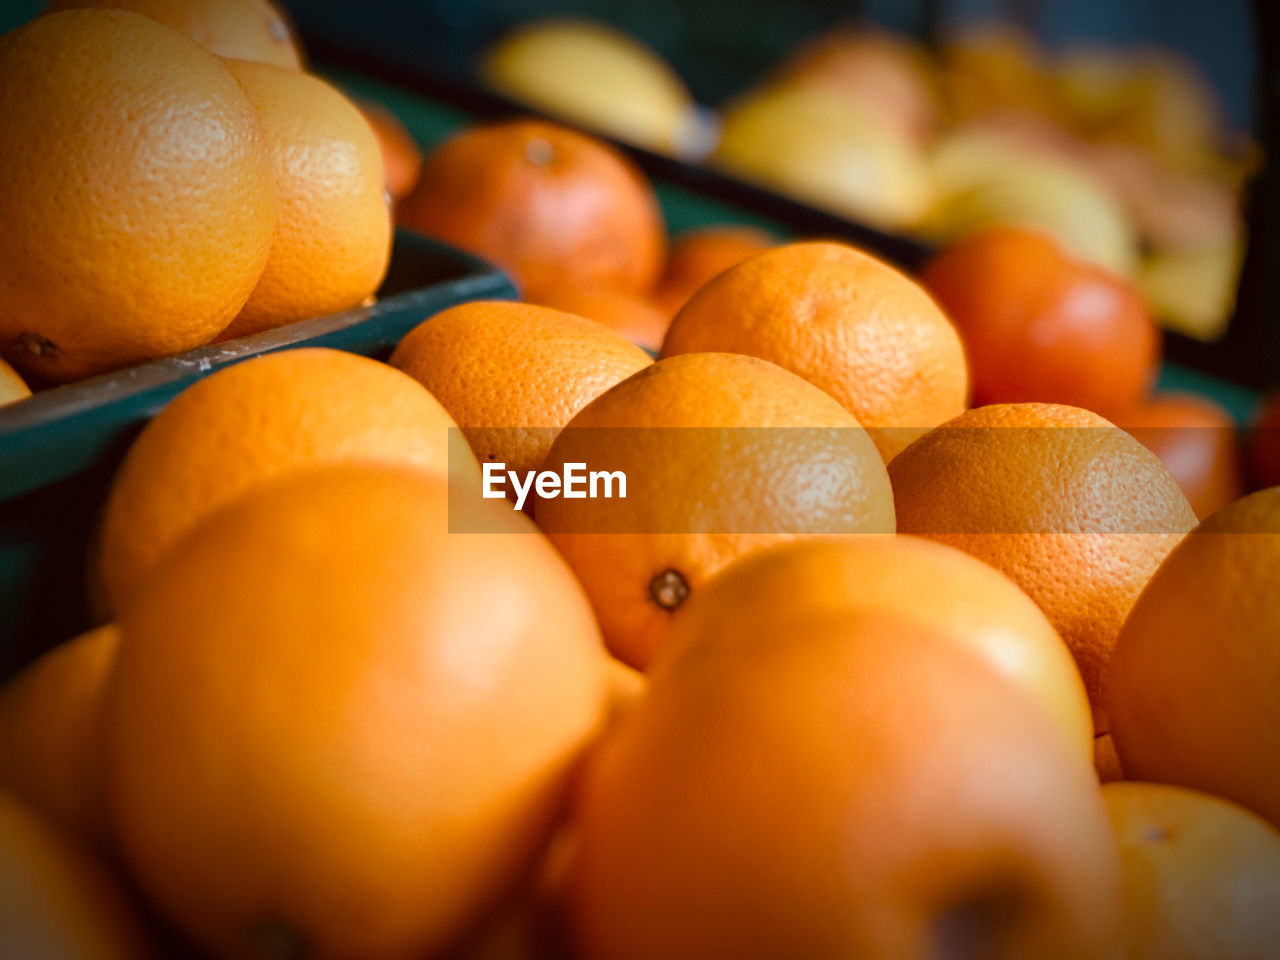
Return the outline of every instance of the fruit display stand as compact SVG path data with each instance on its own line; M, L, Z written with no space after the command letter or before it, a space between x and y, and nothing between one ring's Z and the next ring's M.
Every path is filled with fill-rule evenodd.
M918 270L935 251L917 239L875 229L714 170L616 141L611 142L626 153L650 176L671 235L709 225L740 224L763 228L782 239L833 237L860 246L911 272ZM347 92L365 100L380 103L396 115L426 151L466 126L482 121L534 113L530 109L457 78L435 72L422 61L374 55L323 36L307 36L318 69ZM1249 421L1258 405L1257 391L1265 385L1265 363L1242 364L1238 358L1251 355L1248 332L1242 324L1217 343L1207 344L1173 333L1165 333L1163 363L1157 388L1205 394L1225 406L1241 425Z
M482 81L486 53L503 35L535 14L522 5L498 3L472 11L422 8L410 3L392 3L373 12L353 3L299 4L293 6L293 17L317 67L356 81L347 89L359 90L361 80L387 81L403 95L407 90L480 120L536 111L495 94ZM653 47L707 104L723 104L804 37L819 29L818 24L872 11L854 8L839 11L820 5L781 10L751 4L731 11L745 26L731 30L724 25L727 10L717 3L689 9L667 24L662 15L631 3L602 0L579 8L574 16L589 17ZM715 212L718 220L767 218L788 237L835 236L872 250L910 269L929 253L929 248L912 237L886 234L748 184L716 170L616 142L655 180L673 233L706 222L702 200L713 197L734 210ZM1230 324L1200 339L1184 334L1182 321L1169 317L1162 352L1173 364L1170 386L1204 389L1215 385L1180 375L1183 367L1255 390L1266 389L1280 364L1275 335L1260 303L1263 280L1269 222L1258 219L1269 190L1262 175L1249 187L1249 251L1237 310ZM942 3L904 4L885 15L899 29L937 51L957 12ZM1269 4L1251 4L1257 63L1264 71L1272 54L1267 48ZM1258 138L1269 155L1267 104L1257 100ZM1036 4L1010 17L1030 35ZM1243 410L1230 390L1217 396L1237 413ZM414 130L427 146L434 142L429 129ZM1264 97L1271 88L1260 83L1256 88ZM699 200L686 209L687 193ZM699 107L704 119L713 114ZM1163 35L1153 25L1152 37Z
M213 372L250 357L302 346L330 347L381 359L387 357L405 334L424 319L454 304L476 299L511 299L516 291L505 275L474 257L412 233L397 234L391 264L376 304L193 350L180 355L44 391L17 405L0 408L0 610L0 678L8 675L47 646L86 628L91 618L83 592L89 547L107 485L126 448L145 422L186 387Z

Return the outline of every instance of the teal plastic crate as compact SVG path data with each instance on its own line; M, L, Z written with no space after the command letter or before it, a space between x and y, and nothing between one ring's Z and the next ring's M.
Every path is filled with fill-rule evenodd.
M481 260L413 233L401 231L396 236L391 264L377 303L369 307L318 318L40 392L30 398L0 408L0 677L5 677L46 648L90 626L86 586L89 548L109 482L127 447L144 424L187 386L218 370L257 355L304 346L327 346L384 360L408 331L426 318L456 303L484 299L514 299L516 290L504 274Z

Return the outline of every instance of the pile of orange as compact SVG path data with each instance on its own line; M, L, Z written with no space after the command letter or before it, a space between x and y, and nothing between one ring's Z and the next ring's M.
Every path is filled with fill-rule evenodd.
M722 226L669 241L652 188L612 147L542 121L514 121L465 131L430 154L398 210L403 219L484 254L506 267L528 295L525 302L472 302L424 318L385 361L318 347L269 353L207 375L150 420L128 449L102 504L85 582L101 620L0 685L0 955L137 958L166 951L215 957L577 958L1042 957L1049 960L1269 957L1280 939L1280 486L1242 497L1233 426L1204 403L1148 394L1156 339L1127 286L1031 234L978 235L940 258L920 281L871 254L837 242L793 242ZM221 308L233 334L301 309L297 293L333 304L382 268L357 256L384 229L383 166L373 135L354 108L294 65L223 61L143 17L108 11L54 13L0 41L0 105L27 116L4 84L54 46L104 50L88 72L125 78L131 42L177 76L199 64L204 104L227 123L205 148L229 151L207 195L244 211L255 182L273 199L270 215L235 248L258 272ZM369 138L352 156L376 184L382 219L361 217L356 192L328 195L319 170L278 162L325 124ZM57 226L70 249L106 221L41 218L0 186L17 233ZM127 275L102 257L103 273L70 283L60 304L80 310ZM220 16L235 5L185 4L207 10L206 40L239 36ZM351 271L309 274L304 251L325 247ZM200 88L169 83L157 107L132 78L137 108L175 109L172 98ZM143 258L128 277L155 280L182 247ZM239 266L205 249L208 285L227 284ZM169 279L138 310L201 292ZM103 177L122 175L118 141L101 137ZM29 312L31 295L0 265L0 290ZM85 97L93 79L60 68L40 95L72 81ZM34 357L80 370L68 343ZM182 314L212 337L221 319Z
M0 254L0 356L36 385L63 383L302 319L355 307L376 291L386 270L392 238L379 141L356 107L328 83L303 71L299 50L286 23L267 0L189 0L175 4L132 0L58 0L45 14L0 39L0 107L6 119L0 147L0 204L6 223Z

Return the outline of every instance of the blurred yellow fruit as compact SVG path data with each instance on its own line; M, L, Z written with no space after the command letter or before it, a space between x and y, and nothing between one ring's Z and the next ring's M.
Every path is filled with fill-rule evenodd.
M776 74L778 81L822 87L847 98L855 107L873 115L904 138L913 142L924 143L936 133L941 110L932 59L920 43L907 36L873 29L836 29L800 47L785 61Z
M1131 72L1131 67L1123 53L1117 49L1091 46L1081 46L1066 50L1058 59L1053 72L1052 83L1054 94L1064 119L1075 129L1083 133L1092 132L1113 118L1121 108L1122 97Z
M1050 139L1052 127L1045 123L1036 127L1030 114L1004 114L998 124L992 116L983 122L960 125L936 140L929 155L929 167L935 194L940 199L954 196L962 192L984 184L1001 181L1017 175L1017 170L1028 160L1050 160L1062 155L1064 146ZM1026 121L1020 124L1013 120L1016 115Z
M1172 162L1195 166L1203 155L1217 153L1216 145L1221 125L1218 106L1211 90L1192 65L1170 53L1148 51L1135 58L1132 71L1123 93L1119 112L1101 133L1105 138L1119 140L1151 149Z
M1082 47L1066 51L1058 62L1052 84L1062 115L1074 128L1093 137L1148 149L1163 159L1188 169L1217 165L1221 158L1219 142L1225 132L1218 103L1211 89L1194 66L1171 52L1151 50L1122 50L1094 47Z
M872 114L860 111L845 98L821 87L785 84L757 90L731 104L724 113L722 136L711 162L728 171L824 209L885 229L896 229L916 222L928 208L930 191L926 164L918 151Z
M601 24L573 19L552 19L526 25L505 37L486 55L481 68L483 80L496 91L539 110L620 139L663 152L678 154L694 126L693 101L680 78L655 52L625 34Z
M1233 242L1242 228L1240 208L1241 185L1238 175L1223 167L1213 171L1189 173L1176 168L1148 149L1118 142L1105 142L1091 146L1083 156L1088 168L1126 207L1145 244L1154 251L1201 251Z
M1234 309L1238 279L1243 253L1243 241L1236 241L1205 250L1175 251L1154 254L1145 261L1137 277L1137 283L1155 318L1166 328L1200 340L1213 341L1224 333Z
M944 44L942 77L944 97L953 121L960 122L999 110L1025 110L1052 116L1054 109L1048 66L1034 40L1025 32L1010 24L987 24L965 30L949 38Z
M8 362L0 358L0 405L19 400L31 395L31 390L23 379Z
M984 226L1009 225L1041 230L1057 238L1076 257L1097 264L1125 277L1133 274L1137 263L1137 246L1133 225L1120 205L1094 178L1066 163L992 148L989 154L991 176L949 195L941 195L922 228L932 240L945 244ZM977 164L975 157L965 161Z

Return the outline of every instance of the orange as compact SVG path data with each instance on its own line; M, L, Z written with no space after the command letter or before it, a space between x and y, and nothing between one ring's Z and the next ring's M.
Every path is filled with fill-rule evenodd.
M611 698L611 719L615 719L624 715L638 703L647 691L647 679L644 674L611 657L608 663L608 675L610 680Z
M970 363L975 404L1041 402L1078 406L1114 418L1138 404L1153 381L1159 359L1159 333L1135 287L1098 266L1071 257L1048 235L1015 227L994 227L969 234L935 257L924 271L923 281L960 330Z
M319 957L436 956L519 883L550 833L572 765L603 717L606 701L603 648L589 606L568 570L527 519L504 503L450 503L445 479L425 472L367 464L323 467L281 479L211 516L170 554L121 621L124 642L107 700L108 793L117 842L132 872L164 914L216 956L263 956L300 951ZM447 533L454 510L486 532L462 535Z
M664 270L653 293L653 300L669 317L673 317L703 285L726 270L776 245L774 238L764 230L743 225L717 225L688 231L676 237L671 247Z
M412 190L419 176L423 160L423 156L416 141L392 111L376 102L362 101L358 106L378 140L383 163L385 186L393 201L399 201Z
M1244 493L1240 471L1240 448L1232 415L1218 403L1197 393L1159 393L1118 418L1116 422L1159 456L1181 487L1197 516L1202 520L1237 499Z
M1250 432L1248 448L1250 479L1255 487L1262 488L1280 485L1280 390L1272 392L1259 407Z
M556 433L592 399L652 362L644 352L617 333L587 319L551 309L522 303L478 302L455 306L423 322L405 337L389 362L424 385L461 427L478 460L505 463L507 470L535 471L544 460Z
M539 301L542 305L588 318L615 330L636 345L653 354L657 354L670 322L670 316L651 301L635 294L606 287L562 288Z
M42 16L0 39L0 110L6 130L0 141L0 209L5 210L5 228L0 233L0 352L23 373L59 383L206 344L229 323L249 296L265 265L277 217L275 186L257 115L234 76L219 59L179 33L136 14L107 10L74 10Z
M31 390L19 374L4 360L0 358L0 405L23 399L31 395Z
M887 462L921 429L932 427L964 411L968 386L964 355L957 333L940 309L916 283L886 264L861 251L834 242L788 244L756 256L723 273L700 289L677 315L663 344L662 357L705 350L742 353L770 360L813 383L844 405L872 435Z
M727 567L675 615L662 655L678 654L685 644L716 635L729 645L752 624L773 624L780 630L787 621L817 614L836 616L866 610L898 615L921 623L975 652L1033 697L1081 758L1090 758L1093 735L1088 699L1070 652L1036 604L1001 572L960 551L914 536L865 537L797 542L750 554Z
M57 958L61 960L142 960L154 954L137 916L117 885L104 869L56 828L10 795L0 790L0 956L16 958Z
M1215 797L1175 787L1143 783L1116 783L1105 786L1102 792L1120 847L1126 960L1263 960L1274 955L1280 936L1280 833L1260 818Z
M665 250L665 233L656 197L642 173L619 151L593 138L541 120L517 120L471 128L446 141L427 157L417 186L397 211L400 223L484 257L509 272L527 298L537 301L567 287L610 286L638 294L647 291L656 279Z
M871 440L855 418L822 391L771 363L742 355L706 353L667 358L649 366L589 403L555 439L543 468L561 474L565 463L584 463L588 471L621 471L627 479L626 499L538 499L534 518L569 562L590 596L612 654L643 670L662 643L673 612L729 560L766 545L804 535L894 532L894 512L886 472Z
M1104 784L1126 779L1111 734L1104 734L1095 738L1093 759L1096 772L1100 782Z
M1280 826L1280 704L1275 687L1280 657L1280 486L1252 494L1207 519L1167 558L1135 606L1117 642L1107 682L1107 708L1112 718L1112 733L1125 770L1132 778L1177 784L1231 799Z
M220 371L190 387L147 425L129 450L114 480L105 505L97 564L111 611L121 611L157 560L202 516L264 481L294 469L315 464L369 460L475 473L475 465L464 456L449 457L449 428L456 426L444 408L411 378L378 361L334 350L309 348L264 355Z
M220 57L267 63L286 68L302 69L302 58L298 41L287 20L271 0L135 0L52 0L47 10L52 11L81 8L117 8L140 14L177 30Z
M1090 767L1016 688L937 629L909 619L862 611L832 618L814 617L754 625L732 639L714 631L653 668L649 693L589 757L576 807L579 848L570 883L572 928L583 959L644 958L909 957L1098 958L1113 945L1118 879L1114 845Z
M1077 408L1044 404L1010 404L974 409L919 439L890 465L900 532L918 534L960 548L1006 573L1036 601L1071 649L1090 695L1097 734L1108 732L1102 701L1104 674L1114 641L1135 600L1162 560L1195 523L1195 516L1173 478L1154 454L1103 418Z
M0 783L69 832L96 841L103 836L100 757L100 727L104 691L116 658L121 636L113 624L89 631L50 650L0 689Z
M226 340L310 317L326 315L358 306L377 289L386 271L391 247L391 219L384 191L384 169L377 137L358 109L329 84L309 74L241 60L227 63L260 115L272 160L279 200L279 218L266 267L250 298L222 336Z

